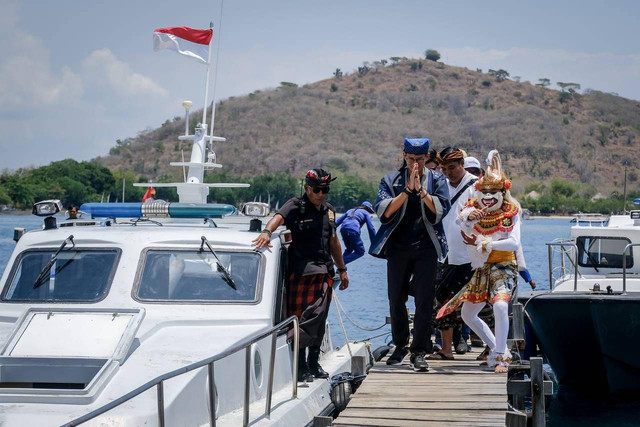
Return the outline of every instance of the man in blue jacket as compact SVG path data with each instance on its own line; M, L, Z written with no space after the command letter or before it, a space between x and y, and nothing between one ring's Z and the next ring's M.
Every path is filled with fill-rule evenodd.
M411 366L416 371L425 371L429 369L424 357L430 349L431 322L434 298L434 286L438 261L446 255L447 245L441 220L450 210L449 194L446 181L442 174L424 167L430 143L428 138L405 139L403 155L405 163L399 170L387 174L380 182L375 208L382 224L371 244L370 255L387 259L387 273L392 335L396 348L387 361L388 365L401 365L409 352L406 347L409 342L409 324L406 308L410 278L414 278L416 307L413 338L411 346Z
M365 249L364 244L361 238L361 228L366 223L370 241L373 241L375 234L375 229L372 222L370 213L375 213L370 202L364 201L361 206L350 209L346 213L339 217L336 222L336 226L341 226L340 230L345 246L343 257L345 265L361 257L365 254Z

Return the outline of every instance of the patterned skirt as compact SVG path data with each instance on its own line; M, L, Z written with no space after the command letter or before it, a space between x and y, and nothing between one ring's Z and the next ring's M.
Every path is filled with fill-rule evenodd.
M497 263L487 264L477 269L469 283L438 311L437 318L443 317L453 312L464 302L478 303L485 302L492 304L498 301L510 302L512 291L516 288L518 274L516 261L507 261Z
M332 293L332 289L333 279L327 274L318 274L302 276L295 279L293 273L289 279L287 287L287 315L296 315L299 319L302 318L302 314L307 308L325 297L330 301Z

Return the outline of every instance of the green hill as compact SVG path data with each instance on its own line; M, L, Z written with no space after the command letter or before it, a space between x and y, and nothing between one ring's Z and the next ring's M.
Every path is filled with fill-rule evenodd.
M524 82L499 79L494 75L426 60L401 59L393 65L362 68L356 72L298 87L285 81L281 87L223 101L217 106L215 134L226 137L228 142L217 144L215 148L219 160L232 176L271 172L288 172L299 176L310 167L323 166L334 172L358 175L367 180L376 181L387 171L399 166L402 137L428 136L432 141L432 148L441 149L448 145L458 146L482 160L490 149L499 148L518 193L534 182L547 183L555 177L580 183L592 193L622 191L623 162L628 161L629 189L638 189L638 163L635 156L640 142L640 102L596 91L588 91L584 94L557 91ZM113 170L123 168L153 179L163 176L180 179L183 171L168 166L169 161L179 161L181 145L176 138L184 132L184 119L177 117L158 128L118 143L107 156L95 160ZM190 147L185 145L185 157L189 156ZM199 114L194 112L192 126Z

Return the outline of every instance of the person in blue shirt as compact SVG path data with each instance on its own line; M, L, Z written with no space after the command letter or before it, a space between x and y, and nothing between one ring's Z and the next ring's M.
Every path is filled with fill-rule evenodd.
M372 222L370 214L374 213L372 204L368 201L364 201L361 206L356 207L349 210L336 221L336 226L340 226L340 230L345 246L343 257L345 265L361 257L365 254L365 249L364 244L361 238L361 228L366 223L370 239L372 242L376 232Z

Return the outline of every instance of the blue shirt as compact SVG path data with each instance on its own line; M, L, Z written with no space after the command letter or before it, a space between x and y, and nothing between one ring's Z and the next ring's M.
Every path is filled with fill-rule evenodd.
M366 223L370 239L373 240L375 233L375 229L372 223L371 217L369 213L366 209L360 208L354 208L349 210L336 221L336 226L341 226L341 231L352 231L358 234L360 234L361 227ZM352 215L351 214L355 209L355 213Z

